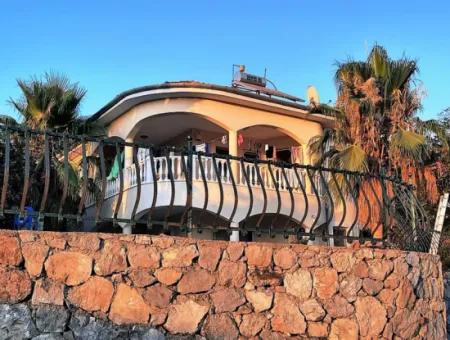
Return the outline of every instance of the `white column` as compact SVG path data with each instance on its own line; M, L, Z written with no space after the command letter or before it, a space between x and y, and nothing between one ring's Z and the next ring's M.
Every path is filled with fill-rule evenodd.
M125 234L132 234L132 228L130 224L127 224L119 222L119 226L120 225L122 229L122 233Z
M237 230L233 230L230 236L230 241L239 241L239 231ZM230 226L234 228L238 228L239 226L239 224L235 222L231 222L231 224Z
M229 155L232 156L238 156L238 148L237 135L237 131L231 129L228 133L228 141ZM239 168L238 167L238 163L234 161L233 160L231 164L232 166L230 170L230 172L231 170L236 181L237 182ZM230 241L239 241L239 231L237 230L233 230L230 236ZM238 224L236 222L232 222L231 225L233 227L238 227Z
M124 162L125 168L133 164L133 147L129 146L126 146L124 149ZM133 142L133 140L127 140L127 142Z
M237 135L237 131L231 130L229 131L228 132L228 142L229 154L232 156L238 156L238 148Z

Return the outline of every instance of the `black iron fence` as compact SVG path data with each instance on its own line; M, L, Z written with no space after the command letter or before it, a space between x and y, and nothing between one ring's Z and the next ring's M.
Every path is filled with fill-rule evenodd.
M207 153L194 150L191 140L182 147L158 147L143 143L129 143L119 139L73 135L52 131L38 131L16 126L0 126L0 184L2 188L0 200L0 216L3 227L61 229L83 230L89 226L115 227L119 225L144 228L151 232L201 232L209 228L213 233L238 231L244 237L248 234L293 237L301 242L314 241L330 241L336 245L354 241L409 250L427 251L438 238L434 237L426 215L411 186L391 177L304 165Z

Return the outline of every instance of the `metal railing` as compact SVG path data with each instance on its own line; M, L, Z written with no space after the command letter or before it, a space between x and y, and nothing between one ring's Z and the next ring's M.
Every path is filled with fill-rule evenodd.
M426 215L414 192L414 188L394 178L328 168L206 153L193 151L191 141L183 147L157 147L142 143L131 143L113 138L100 138L48 131L41 131L13 126L0 126L1 193L0 202L0 213L5 227L9 223L22 223L29 216L38 226L52 229L69 225L81 227L85 223L118 225L128 224L132 226L144 223L150 231L156 225L162 225L165 232L174 227L186 233L211 229L215 232L220 231L275 235L294 236L301 242L319 240L337 243L358 241L362 243L369 241L376 245L412 250L427 251L431 247L432 233ZM115 158L122 153L128 154L125 160L127 167L119 166L115 178L107 178ZM158 196L163 194L169 198L162 220L155 218L155 211L158 207ZM151 188L152 195L147 204L145 217L138 216L141 196ZM126 192L134 189L134 201L127 207L127 215L122 212ZM173 214L176 199L182 190L184 201ZM104 214L105 204L111 204L110 214ZM210 214L213 220L201 219ZM145 149L143 158L138 156ZM214 211L210 206L213 201Z

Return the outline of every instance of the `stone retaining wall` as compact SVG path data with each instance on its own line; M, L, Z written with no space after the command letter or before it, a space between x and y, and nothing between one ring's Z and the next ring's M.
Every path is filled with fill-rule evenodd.
M437 256L392 250L333 248L311 246L209 241L161 236L36 232L20 232L0 231L0 338L73 339L152 339L202 337L210 339L231 339L242 338L281 339L289 337L344 339L372 338L401 339L446 339L446 327L443 279L440 260Z

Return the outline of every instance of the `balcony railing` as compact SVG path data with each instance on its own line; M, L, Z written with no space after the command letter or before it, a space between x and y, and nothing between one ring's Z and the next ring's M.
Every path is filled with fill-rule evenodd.
M89 222L96 224L128 224L132 226L143 222L138 210L147 211L145 223L149 229L158 224L175 227L188 234L193 229L206 229L247 232L260 234L294 236L300 241L327 240L370 242L375 245L425 251L430 248L433 234L426 215L411 186L391 177L317 167L196 152L189 143L183 148L159 147L141 143L131 143L109 138L97 138L50 131L40 131L10 126L0 126L1 195L0 210L4 226L13 223L20 226L30 216L32 227L56 228L70 225L75 228ZM107 176L116 154L129 154L127 167L119 167L116 178L108 180ZM217 217L212 223L192 222L193 211L207 212ZM165 207L167 212L162 220L156 220L153 213L156 208ZM175 216L170 214L175 205L182 211ZM139 150L146 150L145 157L139 157ZM159 201L161 196L167 197L166 204Z
M236 186L245 186L249 185L255 188L261 188L261 182L266 190L277 190L281 192L302 192L301 187L306 187L306 169L295 169L291 167L281 166L272 164L273 179L271 175L268 164L257 163L246 160L242 163L238 160L230 158L229 164L227 158L219 158L211 156L192 154L192 160L193 164L192 171L192 180L197 181L202 181L201 168L199 162L202 162L205 180L207 182L219 183L219 179L222 185L233 185L233 180ZM174 181L185 181L186 179L182 164L188 162L188 156L185 155L183 161L180 154L176 156L162 157L152 157L156 171L155 179L159 182L169 181L172 175ZM151 156L147 156L138 162L139 172L141 185L153 182L152 168L151 165ZM125 168L124 190L138 186L136 166L133 164ZM108 179L106 183L105 199L118 195L120 191L120 178ZM318 188L319 195L323 195L323 187L320 183L320 175L314 174L315 187ZM86 206L88 207L96 203L96 198L94 193L90 192L86 201ZM307 193L312 195L315 193L310 185ZM216 163L217 169L217 174L215 170L214 163ZM260 175L261 181L258 177L258 170ZM236 173L232 177L232 171ZM249 178L246 182L246 174ZM101 180L96 183L101 184Z

